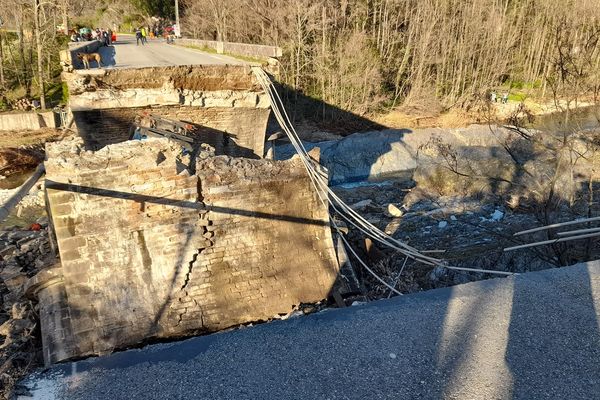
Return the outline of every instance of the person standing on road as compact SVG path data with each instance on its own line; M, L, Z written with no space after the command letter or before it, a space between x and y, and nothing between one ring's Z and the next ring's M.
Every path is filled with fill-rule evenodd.
M147 43L147 33L145 27L142 27L141 30L142 39L143 43Z
M102 32L102 34L104 46L107 46L107 48L110 44L110 37L108 31L103 29Z
M141 30L138 27L135 32L136 38L136 45L140 46L139 45L140 41L144 46L144 42Z

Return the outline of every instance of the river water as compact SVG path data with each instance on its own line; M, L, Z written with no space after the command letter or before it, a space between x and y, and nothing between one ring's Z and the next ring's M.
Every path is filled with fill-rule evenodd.
M531 125L531 127L542 131L560 133L592 129L600 127L600 106L591 106L587 107L582 107L576 111L566 112L559 112L536 116L534 121Z

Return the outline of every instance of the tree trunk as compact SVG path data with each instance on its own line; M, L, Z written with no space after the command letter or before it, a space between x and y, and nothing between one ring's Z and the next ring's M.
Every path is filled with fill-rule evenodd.
M68 18L68 0L63 0L62 15L62 22L64 30L64 34L68 36L69 35Z
M3 93L5 88L5 87L4 64L3 43L3 36L1 31L0 33L0 88L3 89Z
M38 83L40 95L40 101L41 109L46 109L45 94L44 80L43 71L43 63L42 52L41 37L39 19L39 6L40 8L39 0L33 0L34 10L34 22L35 36L37 51L37 63Z
M29 77L29 69L25 57L24 29L24 7L21 3L20 13L18 19L18 24L17 29L19 49L19 55L21 60L21 64L22 80L25 87L25 93L28 98L31 93L31 83Z

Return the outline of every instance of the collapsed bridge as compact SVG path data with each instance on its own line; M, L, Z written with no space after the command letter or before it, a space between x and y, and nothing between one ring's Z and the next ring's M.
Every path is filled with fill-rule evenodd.
M217 330L244 323L269 319L290 312L301 303L319 301L329 296L341 272L329 223L327 206L321 202L300 160L276 161L263 159L269 100L248 66L222 66L164 67L64 72L63 78L69 89L69 106L77 138L47 145L46 175L47 209L61 262L40 272L29 284L29 292L39 299L44 359L47 364L133 346L153 338L175 337ZM182 152L179 143L165 139L128 140L137 121L148 114L183 121L191 127L190 134L203 144L196 158Z
M144 112L150 111L155 115L183 121L192 125L194 136L214 147L218 154L262 159L264 151L264 138L270 111L268 98L256 82L248 66L198 66L155 67L132 69L119 69L84 72L80 70L62 73L69 90L69 107L77 130L87 149L97 150L107 145L127 141L131 124Z

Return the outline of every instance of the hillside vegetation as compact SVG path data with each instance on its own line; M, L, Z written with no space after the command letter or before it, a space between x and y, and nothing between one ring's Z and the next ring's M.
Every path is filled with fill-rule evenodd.
M0 2L0 18L3 23L0 27L0 111L9 110L16 100L22 98L39 98L44 106L51 107L65 100L60 80L59 50L66 48L68 37L65 33L81 27L116 29L120 31L130 31L134 27L150 21L152 15L160 15L171 19L173 12L173 1L155 0L148 1L136 0L121 1L117 0L105 0L97 2L87 2L72 0L12 0Z
M531 95L550 98L555 96L593 100L598 96L600 52L598 41L600 30L600 3L596 0L343 0L300 0L291 2L274 0L184 0L185 12L182 28L193 37L279 45L284 49L282 80L292 88L340 108L361 114L387 107L406 105L443 110L451 107L472 108L491 90L511 90L511 100Z
M595 103L600 89L600 2L594 0L440 0L179 0L183 33L189 37L278 45L284 49L280 80L288 89L286 99L314 106L309 113L324 120L338 109L364 116L397 108L438 113L451 109L470 111L482 109L490 91L508 91L512 102L533 98L543 103L561 99L560 108L569 108L582 103ZM71 28L78 25L108 27L126 31L155 17L172 20L174 16L173 0L80 2L73 0L18 0L0 5L0 15L10 32L0 30L0 100L8 93L12 96L37 95L43 89L55 102L62 97L57 77L58 50L66 41L57 34L66 25Z

